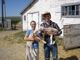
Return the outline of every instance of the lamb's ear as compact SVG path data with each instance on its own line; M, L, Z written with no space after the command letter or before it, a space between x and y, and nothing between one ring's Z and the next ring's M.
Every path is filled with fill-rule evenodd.
M41 30L40 26L39 28L34 30L34 33L39 33L37 32Z
M44 30L44 27L40 26L40 28L39 26L40 30Z

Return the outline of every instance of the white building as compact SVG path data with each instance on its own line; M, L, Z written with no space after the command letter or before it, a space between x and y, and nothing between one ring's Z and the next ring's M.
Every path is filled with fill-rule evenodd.
M24 31L28 29L30 29L30 22L33 20L37 22L37 29L39 26L44 20L42 16L42 14L46 11L52 12L51 13L51 20L57 23L61 29L62 29L64 25L75 24L80 24L80 0L32 0L32 2L21 12L22 18L22 30Z

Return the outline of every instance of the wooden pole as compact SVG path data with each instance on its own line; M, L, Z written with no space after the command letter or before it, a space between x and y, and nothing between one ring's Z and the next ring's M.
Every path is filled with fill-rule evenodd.
M2 27L4 27L4 4L5 4L4 0L2 0Z

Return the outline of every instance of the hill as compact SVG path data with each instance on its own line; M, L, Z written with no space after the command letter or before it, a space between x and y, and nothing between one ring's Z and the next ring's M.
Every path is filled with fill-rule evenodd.
M11 19L11 21L21 21L21 17L19 16L9 16L11 17L6 17L6 19Z
M9 16L5 18L7 19L11 19L11 21L21 21L21 16ZM1 17L0 16L0 18L1 18Z

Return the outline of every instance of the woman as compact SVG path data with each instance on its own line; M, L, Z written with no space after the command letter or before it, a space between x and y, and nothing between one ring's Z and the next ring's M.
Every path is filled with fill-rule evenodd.
M41 41L36 37L32 38L34 39L29 38L29 35L32 34L33 36L33 31L35 30L36 26L36 22L35 21L31 21L30 25L32 29L27 31L25 37L24 35L24 40L27 41L34 41L32 45L34 49L34 50L36 53L38 55L33 58L31 56L30 51L30 47L28 46L26 46L26 56L27 58L25 59L30 60L39 60L39 46L38 42Z

